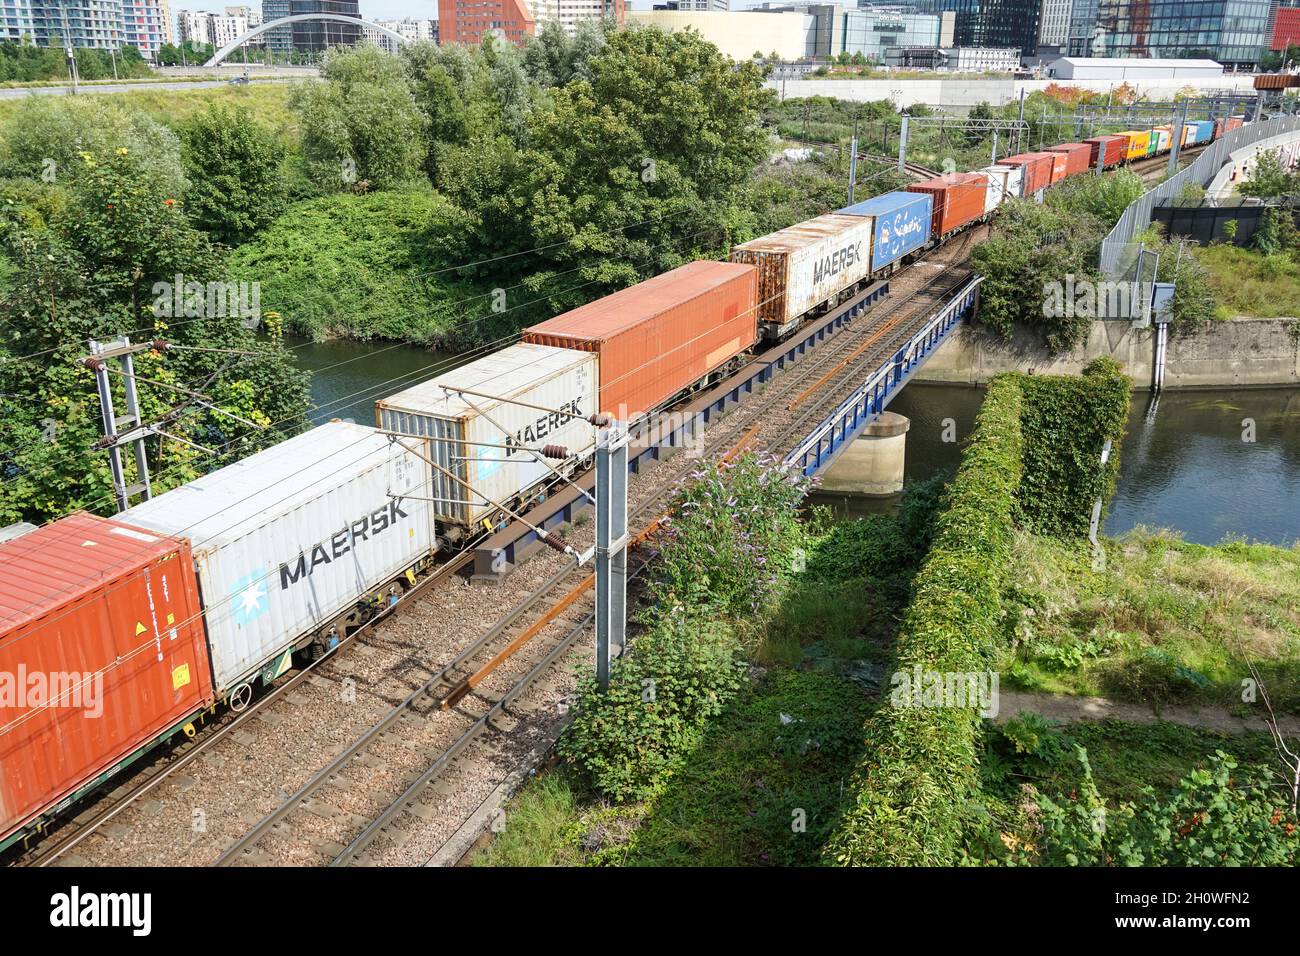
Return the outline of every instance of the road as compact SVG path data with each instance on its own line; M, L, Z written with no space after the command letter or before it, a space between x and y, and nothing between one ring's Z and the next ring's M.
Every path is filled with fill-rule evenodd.
M78 95L94 93L117 93L141 90L176 90L210 88L227 85L229 81L225 79L208 81L192 81L91 84L83 84L78 91ZM55 86L0 89L0 99L9 99L22 97L30 94L43 95L62 95L72 93L71 85ZM273 78L262 79L252 78L249 83L272 83L289 82L289 79Z

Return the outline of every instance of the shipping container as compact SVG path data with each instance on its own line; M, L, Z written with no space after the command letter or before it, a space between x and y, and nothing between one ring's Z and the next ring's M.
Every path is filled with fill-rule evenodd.
M1147 150L1146 155L1149 157L1155 156L1158 150L1159 138L1155 130L1148 130Z
M630 421L657 408L684 389L691 386L755 344L758 271L751 265L700 259L529 328L522 334L525 342L599 354L599 407L587 411L603 411L620 421Z
M214 703L200 604L188 542L86 514L74 514L0 545L0 847L42 817L56 811L182 727Z
M1028 198L1043 189L1051 185L1054 166L1057 158L1056 154L1045 152L1035 152L1009 156L1000 161L1002 165L1023 166L1025 178L1022 187L1024 197Z
M984 190L984 213L991 212L1014 195L1010 190L1011 175L1021 173L1019 166L984 166L984 169L976 169L975 173L987 179L988 185Z
M1051 183L1054 184L1064 179L1068 173L1068 158L1066 154L1049 149L1044 151L1053 156L1053 162L1051 178Z
M1182 133L1180 143L1180 147L1188 147L1195 144L1197 130L1194 123L1185 123L1182 127Z
M1092 148L1088 143L1063 143L1049 148L1048 152L1061 153L1066 156L1066 167L1065 176L1073 176L1086 173L1091 165L1090 159Z
M1156 127L1152 130L1152 134L1156 139L1156 153L1162 153L1167 152L1171 149L1172 133L1172 126L1166 125Z
M1197 137L1196 141L1198 145L1206 144L1212 141L1214 136L1214 125L1213 121L1205 120L1196 122L1197 130Z
M1241 128L1244 123L1244 118L1239 116L1230 116L1225 119L1225 132L1230 132Z
M433 514L438 522L468 528L494 516L498 509L492 502L508 506L556 476L536 454L548 445L564 446L571 465L592 455L596 429L587 419L598 410L599 357L594 353L533 343L521 343L501 350L376 402L376 418L381 429L430 439L429 453L439 468L428 465Z
M431 554L433 531L426 446L419 438L392 444L384 434L367 426L334 420L122 512L122 523L189 540L203 603L216 696L224 699L258 677L269 683L290 667L292 651L317 642L326 649L363 617L361 602L382 602L380 590Z
M930 237L933 206L933 196L903 191L887 193L839 210L839 214L869 217L875 220L871 254L871 273L875 273L906 255L924 246Z
M1127 138L1118 134L1093 137L1084 140L1092 150L1090 159L1092 167L1096 168L1099 162L1104 170L1125 161L1127 149Z
M1224 119L1216 119L1214 121L1213 138L1216 140L1222 136L1224 128Z
M928 193L933 197L932 237L942 237L963 227L985 215L985 203L989 182L987 178L977 173L952 173L906 186L908 191Z
M1125 154L1125 158L1130 161L1146 157L1150 139L1149 131L1129 130L1118 135L1124 136L1127 142Z
M803 315L825 302L838 299L841 292L870 276L870 254L874 222L858 216L827 214L734 247L730 260L758 267L759 336L766 339L780 339L794 329Z

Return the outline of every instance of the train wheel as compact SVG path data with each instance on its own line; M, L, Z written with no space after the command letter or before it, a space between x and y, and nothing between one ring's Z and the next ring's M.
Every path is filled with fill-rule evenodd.
M229 705L232 711L238 713L244 711L248 706L251 701L253 693L252 687L250 683L244 683L235 688L232 692L229 698Z

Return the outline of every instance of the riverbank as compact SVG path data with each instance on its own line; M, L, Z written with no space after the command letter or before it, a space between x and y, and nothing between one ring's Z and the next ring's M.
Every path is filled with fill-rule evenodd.
M961 325L914 376L920 382L959 384L986 384L996 375L1014 370L1039 374L1077 374L1091 361L1102 356L1119 362L1137 389L1149 389L1154 367L1155 335L1153 329L1137 329L1127 320L1095 320L1082 346L1065 353L1052 356L1033 331L1018 329L1010 343L980 325ZM1165 373L1165 389L1209 387L1265 386L1300 386L1300 318L1239 318L1215 323L1195 335L1172 335L1168 342Z

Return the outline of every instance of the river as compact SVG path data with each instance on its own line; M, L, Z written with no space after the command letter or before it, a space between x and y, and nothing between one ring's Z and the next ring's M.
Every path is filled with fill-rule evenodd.
M1165 392L1154 415L1148 416L1148 395L1135 392L1126 440L1121 451L1121 474L1105 525L1107 534L1119 534L1138 525L1176 529L1189 541L1211 544L1230 536L1288 545L1300 540L1300 389L1200 389ZM337 416L371 424L375 400L462 362L459 357L401 345L339 341L316 343L298 340L289 343L302 368L313 370L313 420L321 423ZM893 402L890 409L911 419L905 465L908 480L926 478L939 470L956 468L964 442L971 433L984 391L972 387L911 384ZM849 511L876 510L883 504L849 505Z

